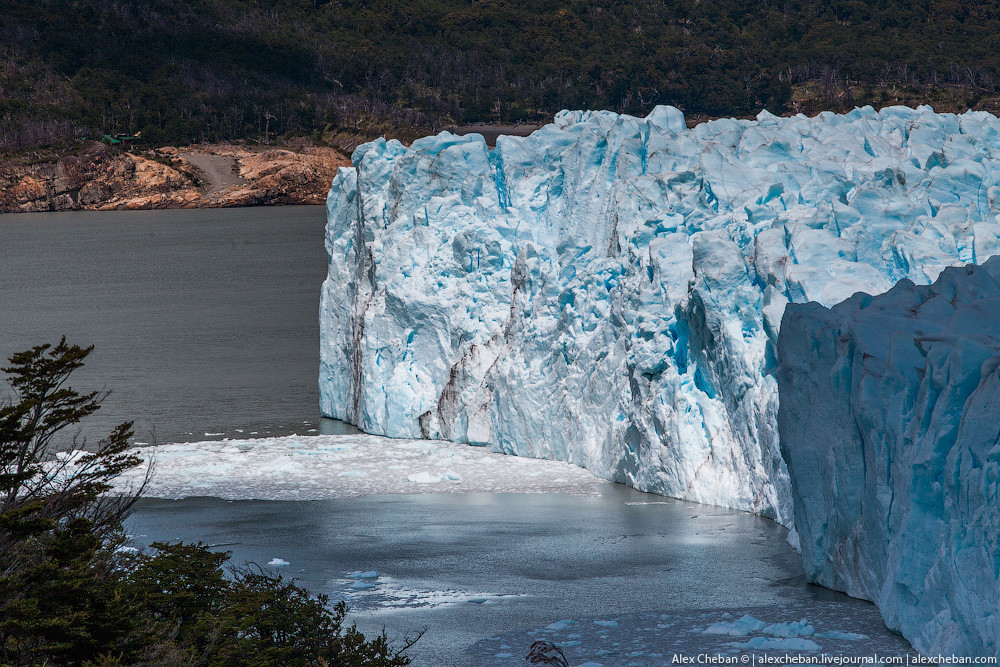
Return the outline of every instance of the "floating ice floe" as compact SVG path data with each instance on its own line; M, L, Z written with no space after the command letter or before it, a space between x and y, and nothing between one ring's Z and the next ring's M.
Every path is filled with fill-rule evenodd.
M153 462L153 474L145 493L146 497L179 498L193 496L214 496L229 499L269 499L273 500L322 499L381 494L497 492L597 494L606 483L582 468L563 462L543 461L501 455L482 448L440 441L399 440L360 434L304 436L216 441L160 445L132 450L147 462ZM115 488L123 490L140 482L147 466L142 466L118 477Z
M765 623L749 615L745 615L733 622L723 621L717 622L711 625L702 632L706 634L715 634L735 636L747 636L755 632L759 632L765 628Z

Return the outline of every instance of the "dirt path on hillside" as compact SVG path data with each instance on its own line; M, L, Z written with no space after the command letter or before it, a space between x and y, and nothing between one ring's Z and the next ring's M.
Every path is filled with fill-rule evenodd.
M185 151L179 153L179 156L196 168L202 173L208 185L205 195L209 196L231 187L246 185L247 181L238 174L236 161L232 158L199 151Z

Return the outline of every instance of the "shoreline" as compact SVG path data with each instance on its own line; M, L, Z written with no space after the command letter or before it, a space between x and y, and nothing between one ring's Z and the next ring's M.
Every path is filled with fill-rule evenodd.
M98 142L85 142L76 152L33 163L0 162L0 213L218 208L282 205L316 205L324 203L332 180L340 166L350 165L350 159L334 148L312 146L305 143L271 147L227 144L200 144L179 148L171 146L131 151L111 148Z

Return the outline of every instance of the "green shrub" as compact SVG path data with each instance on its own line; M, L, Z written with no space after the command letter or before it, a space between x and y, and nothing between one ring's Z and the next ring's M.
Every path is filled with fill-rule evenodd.
M345 626L346 607L342 602L331 608L327 596L313 596L292 581L268 574L255 565L226 568L230 553L216 553L203 545L155 543L149 555L120 549L124 541L122 523L143 489L126 496L109 496L115 478L141 461L128 451L131 423L121 424L89 452L51 459L58 434L100 408L101 394L79 394L67 384L70 374L81 366L92 349L67 345L64 338L57 346L42 345L12 356L6 369L15 399L0 405L0 665L22 666L51 664L108 667L125 665L194 666L251 665L303 665L395 667L410 664L403 652L417 640L408 640L400 650L390 646L384 633L369 642L354 626Z

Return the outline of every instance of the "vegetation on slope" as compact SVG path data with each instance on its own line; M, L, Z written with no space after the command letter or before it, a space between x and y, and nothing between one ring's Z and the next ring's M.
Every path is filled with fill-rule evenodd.
M313 596L290 581L252 566L224 569L229 556L201 545L157 543L149 554L124 547L122 523L138 496L107 496L114 478L140 461L127 450L132 424L121 424L90 453L47 460L62 432L99 408L101 396L94 392L80 395L67 384L70 374L82 365L90 350L61 342L57 346L42 345L13 356L7 369L16 400L0 405L0 666L83 665L94 667L134 665L223 667L228 666L313 665L329 667L399 667L410 660L389 645L384 634L370 641L344 622L346 610L343 602L331 608L325 596Z
M962 110L996 94L1000 80L1000 5L984 0L762 0L751 4L735 0L547 0L529 3L499 0L0 0L0 152L85 135L141 132L147 142L158 144L291 134L391 133L413 136L442 124L546 119L561 108L601 108L640 114L660 103L674 104L694 115L747 115L765 107L774 112L849 108L857 104L933 101L943 108Z

